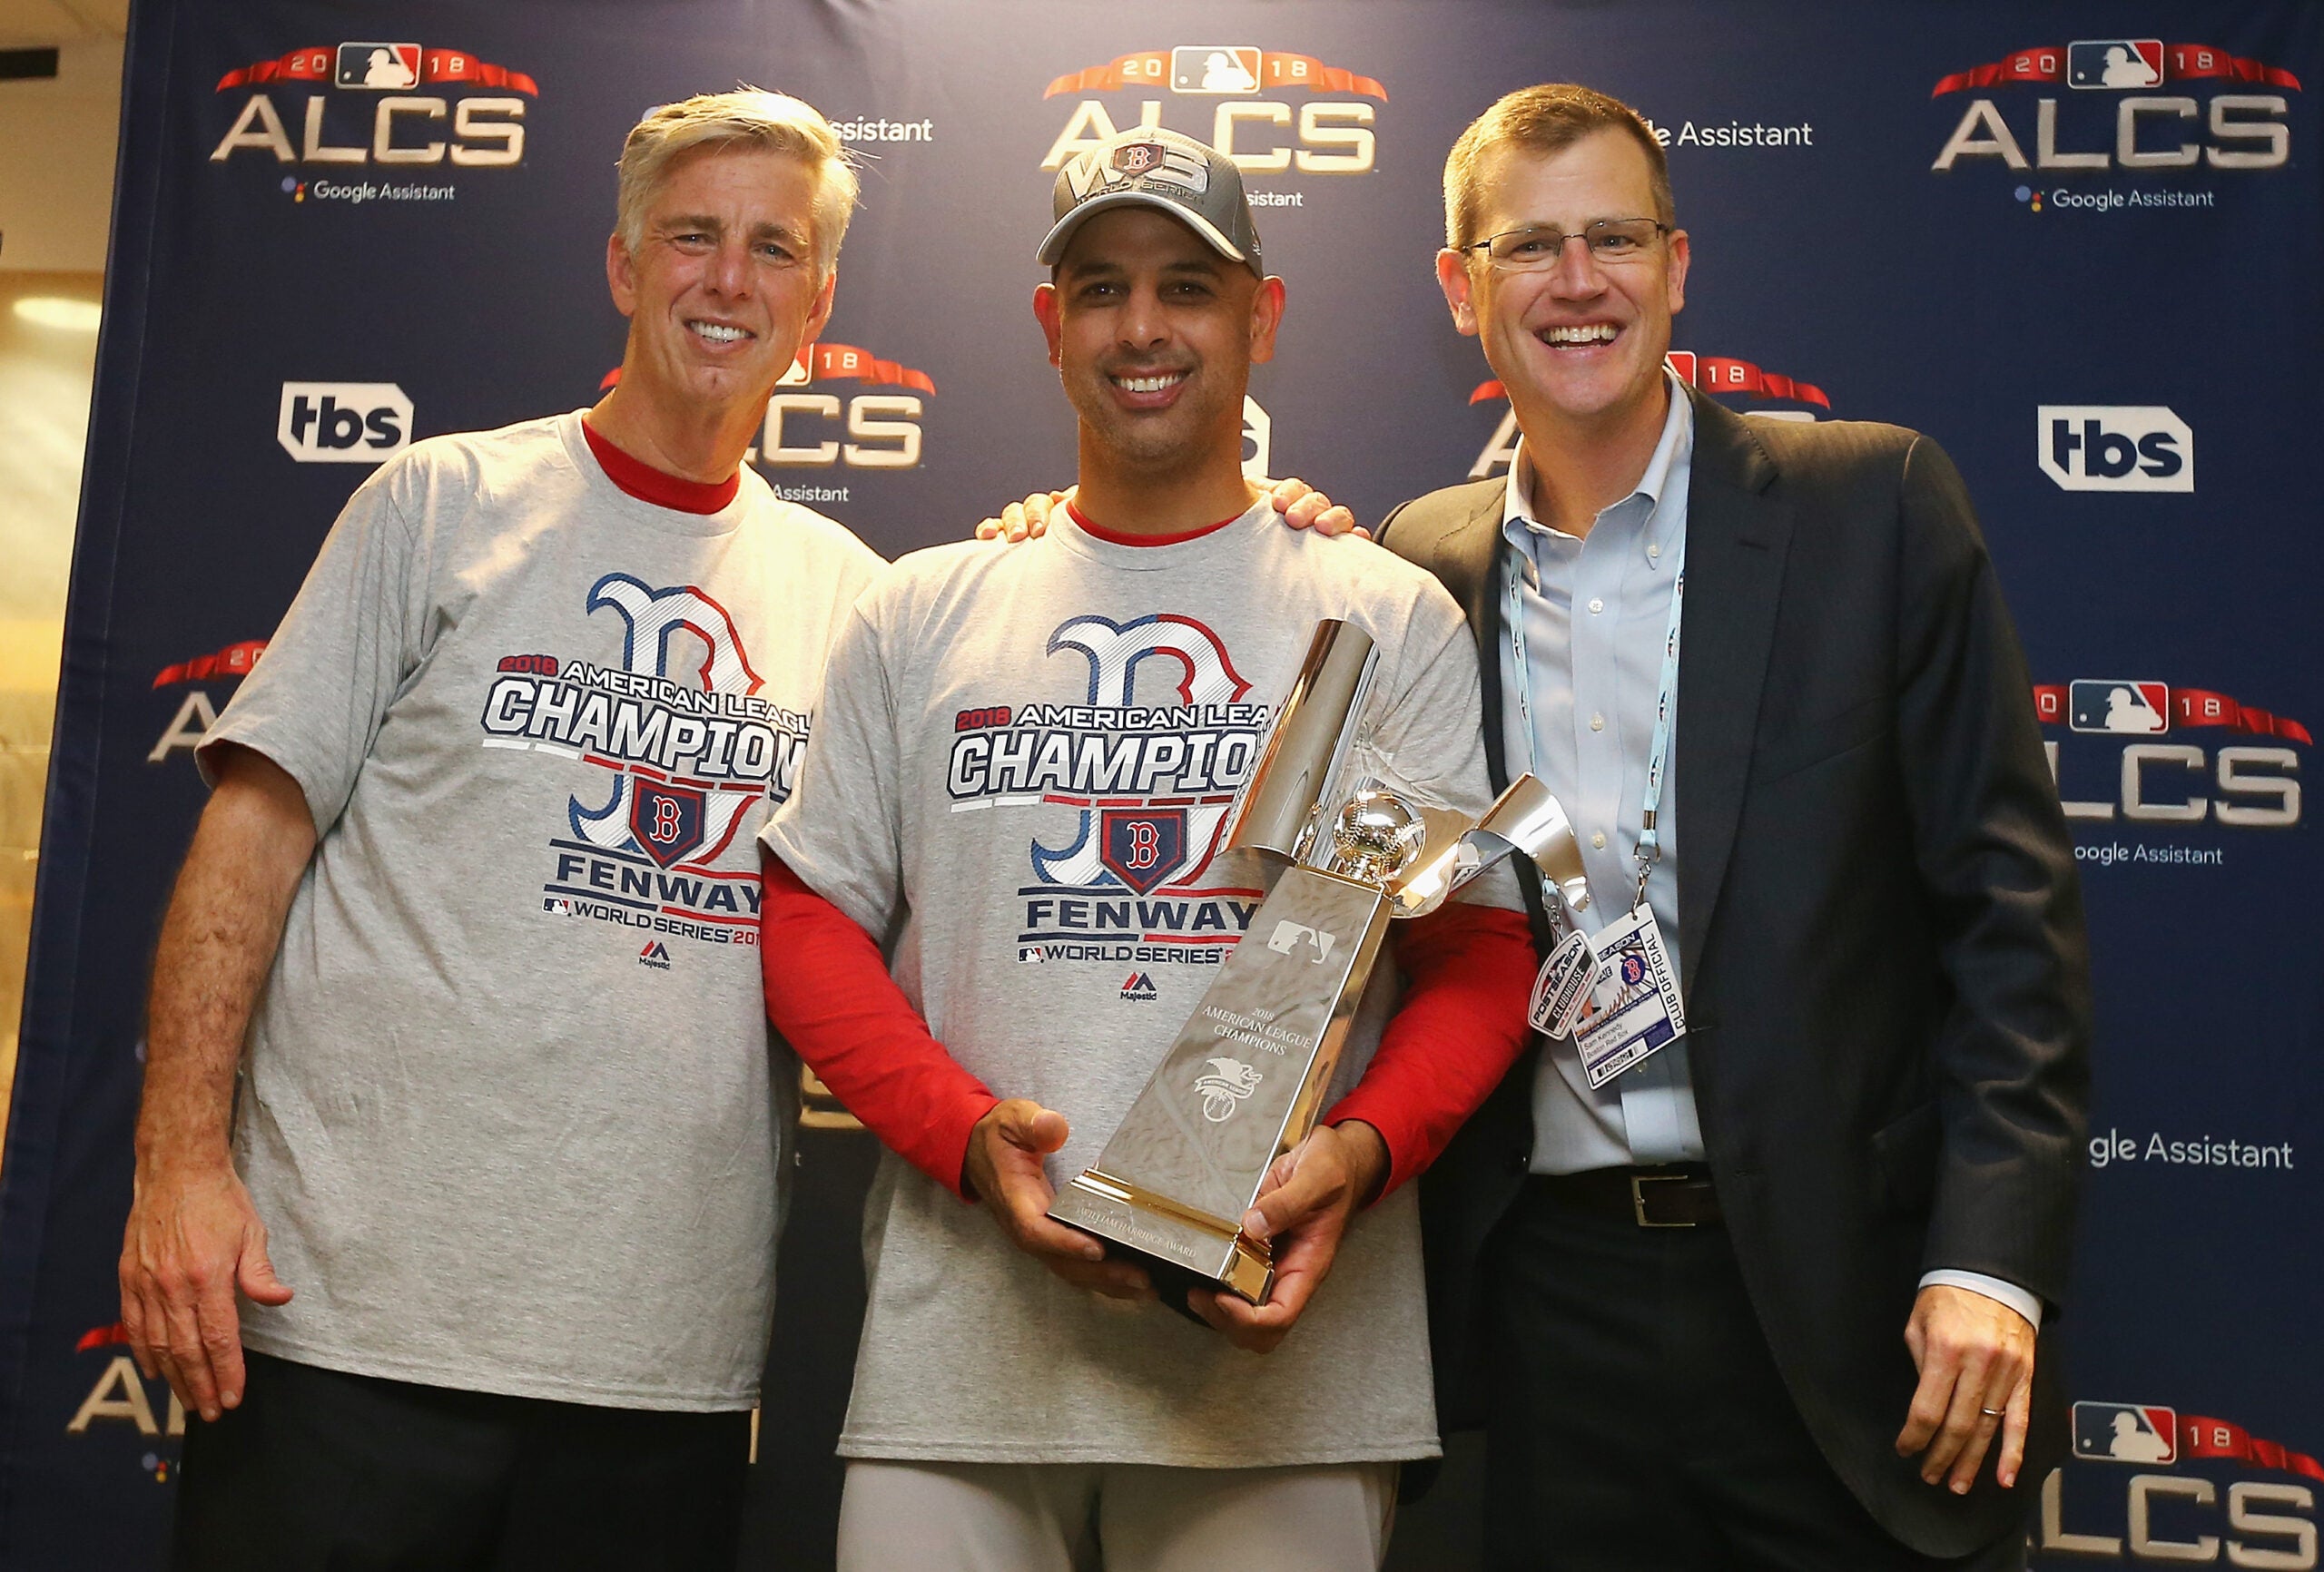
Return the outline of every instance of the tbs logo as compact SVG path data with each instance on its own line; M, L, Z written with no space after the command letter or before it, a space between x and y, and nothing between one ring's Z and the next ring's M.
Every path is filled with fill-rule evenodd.
M2037 457L2042 469L2062 488L2072 491L2191 492L2195 490L2193 438L2191 427L2167 407L2043 406L2037 408Z
M396 384L350 384L286 381L282 386L278 421L278 441L297 462L346 462L376 464L409 446L414 405Z
M2077 1401L2073 1405L2072 1420L2074 1456L2082 1459L2146 1464L2171 1464L2177 1460L2178 1418L2175 1410L2168 1407L2094 1401Z

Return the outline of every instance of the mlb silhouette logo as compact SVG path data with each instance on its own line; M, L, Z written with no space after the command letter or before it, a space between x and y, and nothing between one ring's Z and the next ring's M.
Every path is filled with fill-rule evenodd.
M2073 42L2068 45L2068 82L2076 89L2117 89L2154 87L2164 80L2164 51L2160 39L2119 39Z
M2174 1409L2159 1406L2079 1400L2073 1405L2072 1420L2074 1456L2082 1459L2145 1464L2169 1464L2177 1461L2178 1419Z
M1185 809L1160 811L1101 810L1099 861L1124 884L1140 895L1148 894L1177 872L1187 860L1187 817Z
M333 84L345 88L380 90L403 90L419 84L422 49L418 44L369 43L343 43L337 47Z
M2069 685L2069 724L2075 732L2132 734L2157 734L2169 731L2170 700L2168 686L2161 683L2124 680L2076 680Z
M637 780L634 781L629 821L634 839L643 851L663 868L671 868L701 849L705 838L707 817L705 795L699 790Z
M1241 46L1180 46L1172 50L1171 87L1177 93L1198 94L1246 94L1257 93L1263 55L1258 48Z

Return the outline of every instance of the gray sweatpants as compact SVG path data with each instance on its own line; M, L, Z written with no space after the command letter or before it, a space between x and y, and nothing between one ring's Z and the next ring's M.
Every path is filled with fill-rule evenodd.
M1243 1469L1095 1464L968 1464L852 1459L848 1464L838 1531L837 1572L1215 1572L1222 1567L1265 1567L1272 1572L1378 1572L1392 1524L1398 1466L1393 1462Z

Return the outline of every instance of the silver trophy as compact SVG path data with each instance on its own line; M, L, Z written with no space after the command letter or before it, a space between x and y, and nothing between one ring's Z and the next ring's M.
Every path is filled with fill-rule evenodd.
M1531 856L1570 909L1588 904L1580 849L1561 806L1531 773L1520 778L1477 822L1390 782L1363 739L1363 717L1378 654L1368 634L1345 622L1322 621L1288 696L1275 716L1261 759L1239 792L1225 830L1226 850L1254 850L1283 866L1279 877L1177 1040L1092 1166L1061 1189L1049 1215L1145 1258L1159 1290L1182 1311L1187 1287L1224 1288L1254 1303L1265 1302L1274 1279L1270 1248L1239 1228L1271 1164L1311 1131L1392 918L1423 916L1501 855L1516 850Z

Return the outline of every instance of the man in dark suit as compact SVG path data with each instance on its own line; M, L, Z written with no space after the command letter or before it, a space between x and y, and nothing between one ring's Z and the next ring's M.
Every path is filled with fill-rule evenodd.
M1449 160L1442 283L1459 330L1480 338L1523 432L1510 476L1427 495L1391 516L1384 544L1437 574L1467 609L1483 656L1487 740L1498 785L1531 767L1561 796L1582 840L1592 900L1567 920L1591 933L1635 913L1675 960L1684 1032L1595 1087L1570 1040L1540 1039L1424 1182L1439 1383L1448 1423L1488 1428L1487 1548L1493 1566L1569 1568L2022 1567L2029 1490L2064 1444L2055 1343L2085 1120L2089 1013L2084 935L2072 851L2040 742L2026 670L1959 475L1933 441L1892 427L1742 418L1676 381L1663 366L1689 261L1657 141L1633 111L1587 89L1551 85L1509 95L1468 130ZM1541 942L1556 935L1537 884L1529 894Z

